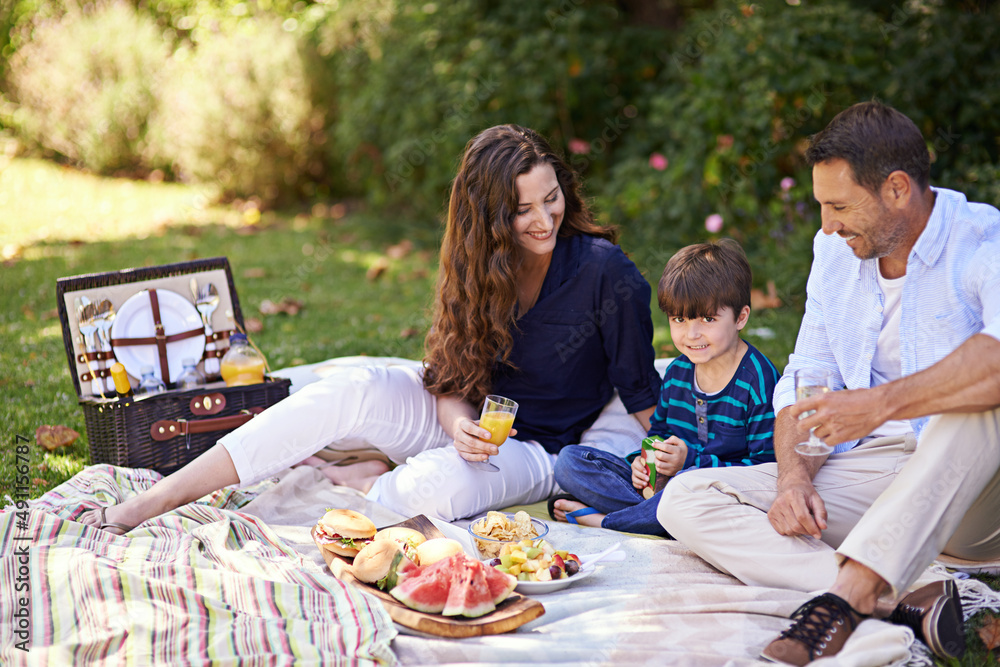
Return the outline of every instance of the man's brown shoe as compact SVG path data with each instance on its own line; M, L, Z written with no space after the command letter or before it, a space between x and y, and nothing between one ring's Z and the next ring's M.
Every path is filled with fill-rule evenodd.
M926 585L902 598L887 620L892 623L909 626L914 632L916 637L925 643L936 656L943 658L956 658L962 656L966 648L962 609L960 595L953 579L948 579Z
M792 614L793 624L768 645L761 654L762 658L775 662L801 667L821 657L837 655L860 621L866 617L853 609L845 600L831 593L825 593L807 602Z

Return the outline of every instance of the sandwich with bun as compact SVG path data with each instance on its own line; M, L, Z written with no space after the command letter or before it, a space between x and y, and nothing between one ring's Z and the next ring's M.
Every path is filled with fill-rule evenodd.
M382 590L390 590L409 575L419 573L421 569L416 563L405 555L402 546L393 539L377 539L364 547L355 558L352 569L355 578L362 582L375 584Z
M370 519L355 511L347 509L331 509L320 519L315 528L315 539L322 547L335 554L350 558L355 557L363 547L372 542L376 533L376 528Z
M407 558L419 564L419 559L417 555L417 548L426 541L426 537L418 531L410 528L399 526L393 526L378 531L375 535L374 541L391 541L397 543Z

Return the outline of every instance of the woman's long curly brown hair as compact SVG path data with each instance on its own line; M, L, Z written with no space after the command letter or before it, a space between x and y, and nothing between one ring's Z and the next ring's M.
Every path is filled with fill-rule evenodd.
M617 242L617 230L597 225L581 196L580 185L573 171L542 137L532 130L514 125L502 125L486 129L468 142L452 189L442 245L433 324L425 340L424 385L434 395L451 395L478 405L490 391L495 363L509 363L517 305L516 283L522 257L512 229L520 200L515 178L532 170L537 164L548 163L553 167L565 200L565 211L558 235L559 239L585 233Z

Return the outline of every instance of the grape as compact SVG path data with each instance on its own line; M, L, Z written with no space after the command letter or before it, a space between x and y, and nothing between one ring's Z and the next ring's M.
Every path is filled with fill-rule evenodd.
M551 565L549 570L552 580L557 580L562 578L563 574L562 569L555 565Z
M489 565L495 567L501 565L501 559L499 558L495 558L490 561Z
M578 561L572 559L568 559L565 561L566 571L568 576L572 576L578 573L580 568L580 565Z

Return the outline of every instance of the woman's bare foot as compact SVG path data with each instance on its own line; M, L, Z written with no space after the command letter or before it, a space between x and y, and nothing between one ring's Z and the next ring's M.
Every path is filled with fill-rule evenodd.
M582 509L589 508L584 503L572 500L560 499L553 504L553 514L557 521L569 522L566 516L569 512L573 512ZM601 527L602 520L607 515L599 513L593 513L575 517L578 524L593 527Z
M369 491L378 477L389 471L389 466L382 460L370 460L344 466L330 465L319 470L335 484L357 489L365 493Z
M325 460L317 456L309 456L309 457L290 467L294 468L306 465L314 467L320 467L327 463Z
M179 470L157 482L149 489L119 504L106 507L104 514L105 530L114 534L121 534L128 531L109 525L115 523L125 527L135 527L149 519L173 510L221 488L235 484L240 481L232 460L224 446L217 444ZM100 529L102 523L100 511L90 511L79 518L80 522Z
M155 502L156 496L149 498L147 492L131 498L119 504L104 507L104 523L102 527L102 516L99 509L88 512L81 516L79 520L83 524L101 529L116 535L123 535L148 519L173 509L174 507L154 508L150 500Z

